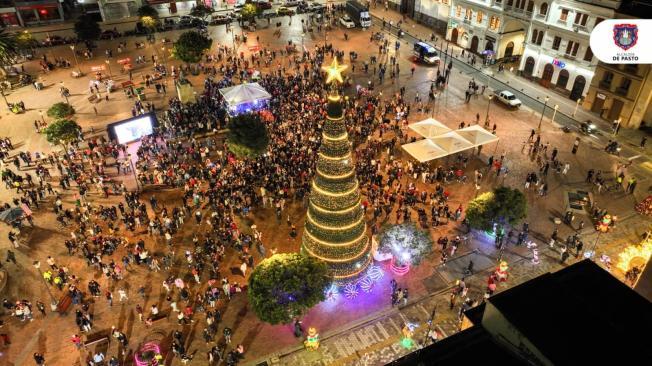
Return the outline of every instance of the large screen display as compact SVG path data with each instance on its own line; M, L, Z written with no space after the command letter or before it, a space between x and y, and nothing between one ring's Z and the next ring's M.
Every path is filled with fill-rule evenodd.
M123 144L138 140L145 136L149 135L153 133L154 122L151 114L148 114L136 117L121 123L116 123L111 125L111 129L113 130L113 134L120 144Z

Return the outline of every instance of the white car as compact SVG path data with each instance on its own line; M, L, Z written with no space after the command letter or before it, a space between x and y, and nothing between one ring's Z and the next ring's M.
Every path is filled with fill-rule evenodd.
M346 15L344 16L339 18L339 21L342 26L348 29L351 28L355 28L355 24L352 20L348 15Z
M298 0L286 0L283 4L283 6L288 7L295 7L299 5L300 3L300 1Z
M503 103L510 107L514 108L518 108L520 107L522 103L512 92L508 91L504 90L506 91L502 91L497 94L497 98Z

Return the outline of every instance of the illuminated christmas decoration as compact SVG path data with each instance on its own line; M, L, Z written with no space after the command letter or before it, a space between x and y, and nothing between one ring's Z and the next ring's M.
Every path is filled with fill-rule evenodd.
M315 177L313 178L301 249L302 253L320 259L326 263L336 282L344 283L365 272L372 260L370 242L367 234L358 181L355 175L355 165L351 158L351 148L344 120L342 99L337 92L337 84L343 82L341 72L347 67L334 62L324 69L327 75L326 84L333 84L328 97L327 119L322 132L322 142L318 152ZM358 288L354 284L353 289L347 284L343 290L348 299L358 295Z
M597 230L604 233L608 231L612 222L612 216L607 214L603 217L601 221L598 222L596 229ZM615 216L613 219L615 220Z
M360 282L359 281L361 289L365 292L368 293L372 291L374 285L374 281L368 276L365 276Z
M371 265L367 271L367 275L370 279L374 281L378 281L384 277L384 273L380 268L380 267L373 265Z
M414 345L413 334L414 336L414 331L418 326L417 324L411 323L406 323L402 329L401 332L403 336L402 340L401 341L401 345L405 348L409 349L413 347Z
M528 249L530 249L532 250L532 254L533 256L531 260L531 263L536 265L540 263L539 255L538 253L537 244L531 241L529 241L526 245Z
M632 265L632 261L636 258L638 262L644 266L650 259L652 255L652 239L648 239L637 245L633 245L629 246L622 252L618 256L618 262L616 267L625 273L631 269Z
M348 299L352 299L358 296L359 291L356 284L354 283L348 283L344 288L343 292Z
M508 265L506 261L501 261L498 268L495 272L497 279L501 282L505 282L508 278L508 269L509 269Z
M379 243L378 247L374 253L374 257L382 257L389 254L391 255L390 269L397 275L403 275L407 273L412 265L418 265L423 257L432 251L432 246L433 242L428 231L419 229L414 223L404 223L406 224L392 225L385 226L379 236Z
M320 344L319 341L319 335L317 332L316 328L312 327L311 326L308 330L307 338L304 342L304 346L309 350L313 351L318 349Z
M162 362L161 351L160 346L154 342L149 342L142 345L138 351L134 355L135 366L141 366L158 365L161 360Z
M330 284L332 285L328 287L325 292L325 296L327 300L336 301L339 296L339 290L336 284Z

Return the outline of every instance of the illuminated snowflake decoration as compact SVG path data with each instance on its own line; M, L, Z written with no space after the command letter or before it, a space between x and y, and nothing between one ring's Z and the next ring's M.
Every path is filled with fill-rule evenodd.
M338 288L335 284L331 284L325 291L325 296L327 300L329 300L336 301L339 296L339 292Z
M369 278L373 281L378 281L384 277L384 273L379 267L375 265L371 265L367 271L366 273L368 278Z
M364 292L368 293L372 291L373 290L374 282L369 276L365 276L360 282L360 286Z
M356 297L359 293L359 291L356 284L354 283L348 283L344 288L344 292L345 296L349 299L352 299Z

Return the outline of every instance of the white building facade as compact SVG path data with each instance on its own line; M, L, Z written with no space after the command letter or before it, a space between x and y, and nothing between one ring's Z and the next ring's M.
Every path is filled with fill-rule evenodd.
M594 57L589 45L589 35L593 28L604 19L613 18L620 1L598 0L593 1L543 0L536 0L533 10L533 17L525 41L525 49L521 58L518 72L523 76L536 82L547 88L553 88L562 93L568 95L570 99L576 100L586 95L594 75L598 60Z

